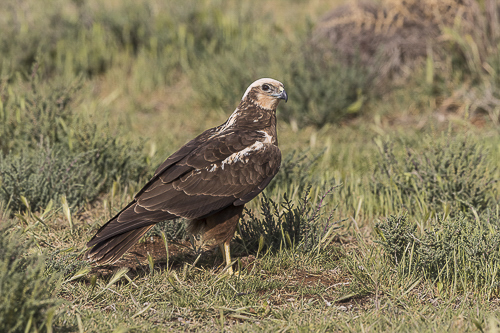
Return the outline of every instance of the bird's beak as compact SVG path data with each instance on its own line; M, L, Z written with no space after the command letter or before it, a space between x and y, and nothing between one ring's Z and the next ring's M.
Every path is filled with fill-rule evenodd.
M283 87L280 87L280 92L274 96L276 97L280 99L286 100L284 101L287 102L288 98L288 96L286 92Z

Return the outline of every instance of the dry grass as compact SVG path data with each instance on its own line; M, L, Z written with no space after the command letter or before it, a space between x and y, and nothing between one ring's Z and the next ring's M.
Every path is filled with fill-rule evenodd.
M473 0L448 0L444 1L434 0L408 0L404 1L396 0L386 0L379 3L363 1L338 7L325 15L316 28L311 43L320 45L323 49L338 54L344 61L348 61L359 56L364 65L371 68L378 80L383 81L389 77L401 77L405 78L412 74L412 70L422 65L427 57L432 56L433 52L441 53L440 48L451 39L445 35L446 29L452 29L463 35L472 35L479 48L479 53L483 56L487 54L486 48L490 46L487 41L489 28L493 32L498 24L497 18L482 14L479 3ZM488 7L495 7L494 1L486 1Z

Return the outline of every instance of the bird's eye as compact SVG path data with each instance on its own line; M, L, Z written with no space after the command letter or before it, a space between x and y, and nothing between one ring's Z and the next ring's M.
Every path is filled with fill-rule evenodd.
M270 86L266 84L265 83L262 87L262 90L266 92L270 90Z

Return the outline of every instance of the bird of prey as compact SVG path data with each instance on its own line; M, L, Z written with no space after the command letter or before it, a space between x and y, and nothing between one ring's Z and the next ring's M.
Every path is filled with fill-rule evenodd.
M221 125L207 130L180 148L158 167L152 178L135 196L133 200L115 216L99 229L95 236L87 244L86 259L101 264L113 264L149 230L158 222L181 217L187 219L187 231L198 236L209 246L219 245L227 266L231 264L229 246L245 204L262 192L279 170L281 161L281 153L278 147L276 127L276 109L281 98L287 101L288 97L281 82L268 78L263 78L252 83L245 92L238 106L228 119ZM232 268L227 267L228 272L232 275Z

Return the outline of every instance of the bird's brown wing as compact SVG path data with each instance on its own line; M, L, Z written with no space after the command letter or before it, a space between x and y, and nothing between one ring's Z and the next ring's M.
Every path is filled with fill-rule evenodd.
M233 204L240 205L247 202L260 193L279 170L281 155L278 147L257 141L254 133L231 132L226 135L214 139L171 166L158 176L156 180L136 198L138 207L136 210L154 212L161 211L181 217L192 219L197 219L205 217Z
M153 176L149 181L136 195L133 201L131 202L117 214L99 229L95 236L86 245L90 247L102 242L107 239L112 238L125 233L145 227L153 225L161 221L172 219L178 216L160 211L150 211L140 210L140 207L137 207L137 199L142 193L153 185L157 181L160 174L172 173L176 163L187 156L207 142L213 136L217 133L217 127L205 131L184 145L167 159L158 167ZM89 256L96 249L92 249L88 253ZM121 217L119 222L117 217Z
M209 138L204 142L198 141L199 146L192 149L186 145L164 162L150 182L141 190L130 204L100 229L96 235L86 246L93 247L86 255L103 263L99 258L110 257L109 252L119 248L122 255L125 251L122 243L114 244L113 239L119 237L132 240L127 249L137 240L135 234L143 234L159 221L180 217L191 219L203 218L219 211L230 205L240 205L249 201L261 192L279 170L282 155L276 146L258 141L259 134L252 132L231 131L221 135ZM120 258L113 255L111 261ZM187 152L184 156L180 155L183 150ZM109 249L102 249L103 245Z
M219 127L215 127L207 130L202 133L192 140L185 144L179 149L165 160L156 170L152 179L136 194L136 198L155 181L158 177L158 176L164 172L170 167L184 158L190 154L205 143L212 137L216 135Z

